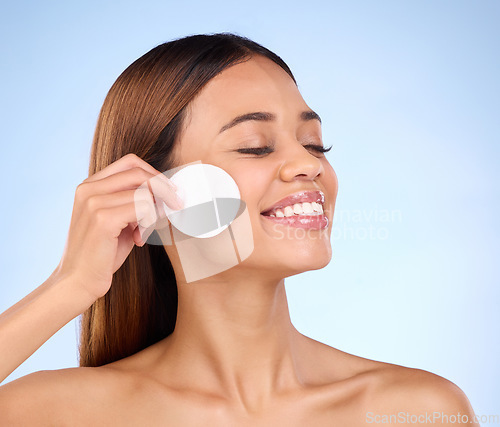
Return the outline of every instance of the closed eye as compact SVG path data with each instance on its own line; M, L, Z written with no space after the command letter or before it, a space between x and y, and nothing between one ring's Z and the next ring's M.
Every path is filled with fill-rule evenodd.
M268 146L264 147L252 148L246 148L235 150L238 152L244 154L249 154L260 155L267 154L273 152L273 151L272 147Z
M333 146L326 148L321 145L311 144L307 145L304 146L312 149L318 152L323 153L329 152L332 148Z
M247 154L262 155L270 153L274 151L271 146L264 146L266 147L250 148L246 148L235 150L238 152L243 154ZM333 146L326 148L321 145L313 144L304 145L304 147L308 148L320 153L325 153L331 150Z

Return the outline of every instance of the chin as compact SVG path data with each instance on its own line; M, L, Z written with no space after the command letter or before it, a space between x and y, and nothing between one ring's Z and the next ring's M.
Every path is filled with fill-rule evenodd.
M332 249L329 245L322 250L306 251L299 251L293 256L287 259L292 261L287 265L287 270L291 271L290 276L298 274L303 272L322 269L328 265L332 258Z

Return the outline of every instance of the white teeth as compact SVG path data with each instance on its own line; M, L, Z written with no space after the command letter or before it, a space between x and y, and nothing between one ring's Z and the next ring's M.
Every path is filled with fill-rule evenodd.
M293 216L294 214L293 210L291 206L286 206L284 209L284 214L286 217Z
M318 215L323 214L323 207L320 203L314 202L305 202L301 203L297 203L280 209L276 209L273 214L268 215L274 217L287 217L301 215Z
M299 215L303 213L302 205L299 203L297 203L293 205L293 210L294 214L298 214Z
M313 209L311 203L307 202L304 202L302 205L304 215L305 214L312 213L313 211Z
M321 204L319 204L316 202L312 202L312 207L315 212L317 212L321 213Z

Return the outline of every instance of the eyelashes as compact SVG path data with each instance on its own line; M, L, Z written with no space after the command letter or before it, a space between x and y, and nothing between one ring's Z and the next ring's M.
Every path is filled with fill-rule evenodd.
M309 145L305 145L305 147L308 147L313 149L317 151L317 152L324 153L328 152L332 149L333 145L329 146L331 147L326 148L320 145L310 144Z
M266 147L252 148L246 148L235 150L238 152L243 154L247 154L260 155L268 154L274 151L271 146L264 146ZM330 151L333 146L326 148L320 145L312 144L304 145L304 147L309 148L317 152L322 154Z
M246 148L235 150L238 152L244 154L249 154L260 155L267 154L273 152L273 149L269 146L265 146L267 147L251 148Z

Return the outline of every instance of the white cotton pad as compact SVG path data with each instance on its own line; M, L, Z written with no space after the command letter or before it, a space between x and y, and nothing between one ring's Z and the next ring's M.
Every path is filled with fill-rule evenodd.
M174 210L163 203L165 212L172 225L186 235L199 238L209 238L217 235L227 228L236 217L240 206L240 193L237 185L230 175L221 168L208 164L197 164L184 167L169 178L177 187L177 193L185 205L182 210Z

